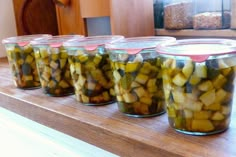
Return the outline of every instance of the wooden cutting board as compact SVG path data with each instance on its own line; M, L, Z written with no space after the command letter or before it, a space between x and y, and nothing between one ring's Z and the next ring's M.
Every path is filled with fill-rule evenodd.
M45 33L54 35L58 35L58 28L56 14L55 5L53 1L54 0L13 0L14 10L16 22L17 30L18 35L22 35L35 34Z

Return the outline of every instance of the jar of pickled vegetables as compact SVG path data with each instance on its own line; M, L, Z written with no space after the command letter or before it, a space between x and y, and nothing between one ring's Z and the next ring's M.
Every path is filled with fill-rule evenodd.
M109 51L109 55L111 60L111 66L112 68L115 86L114 86L118 107L121 112L128 116L137 117L149 117L159 115L165 112L164 95L162 87L161 62L158 56L159 55L155 52L155 48L160 42L175 41L175 38L171 37L138 37L134 38L127 38L119 42L116 42L112 44L107 44L106 47Z
M30 89L39 88L41 87L39 78L36 66L35 58L32 46L31 47L30 41L37 38L46 38L50 37L50 35L44 34L39 34L35 35L29 35L13 37L3 39L2 43L4 44L6 49L8 60L12 74L14 83L16 87L24 89Z
M176 41L175 43L167 43L159 45L156 50L160 54L162 62L163 74L162 72L164 90L168 116L170 126L174 128L176 131L192 135L207 135L219 133L224 131L229 127L234 93L234 84L236 65L236 41L227 39L188 39Z
M109 57L107 52L105 48L105 44L119 40L125 38L122 36L91 36L93 37L88 37L81 41L77 40L72 40L64 43L64 45L68 51L69 57L70 69L74 85L75 90L76 100L86 105L103 105L112 103L115 99L114 85L112 72L111 69Z
M67 40L76 38L81 40L84 36L76 35L62 35L60 36L53 36L52 38L35 40L31 42L33 46L35 55L37 68L39 73L41 85L44 93L51 96L64 96L74 94L74 90L73 83L70 72L70 67L68 61L68 54L66 50L63 46L62 44L67 41Z

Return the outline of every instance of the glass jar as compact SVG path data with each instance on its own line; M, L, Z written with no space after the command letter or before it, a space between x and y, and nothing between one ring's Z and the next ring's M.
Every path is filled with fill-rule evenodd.
M193 17L193 28L196 29L221 29L230 28L231 20L230 1L231 0L218 0L210 1L200 0L196 0L194 3L195 14Z
M64 45L68 51L69 56L70 70L74 84L76 100L86 105L102 105L109 104L115 101L114 85L110 62L108 54L105 48L105 44L119 40L125 38L122 36L111 36L96 36L88 37L81 41L76 40L72 40L64 43Z
M63 46L63 42L67 41L67 40L76 38L80 40L84 37L83 36L77 35L62 35L60 36L54 36L45 40L46 39L35 40L31 42L33 46L35 55L37 68L39 73L41 85L44 93L51 96L64 96L74 94L74 90L73 83L70 72L70 67L68 61L68 54L66 50Z
M156 45L162 42L171 41L175 41L175 38L169 37L138 37L136 38L127 38L119 42L116 42L112 44L107 44L106 47L109 51L109 55L111 60L111 66L112 68L115 86L114 86L118 107L121 112L128 116L137 117L147 117L156 116L161 114L165 112L164 95L162 87L161 66L161 60L159 60L158 55L155 51Z
M164 28L167 29L184 29L193 28L193 23L194 5L193 0L166 0L164 4Z
M24 89L29 89L40 88L41 86L36 66L35 58L32 46L30 43L33 39L40 38L47 38L51 36L52 35L42 34L39 34L35 35L29 35L13 37L3 39L2 43L3 43L6 49L7 55L8 60L12 74L14 83L16 87Z
M234 84L236 65L236 41L225 39L188 39L176 41L175 43L159 45L156 50L160 55L162 62L162 77L168 116L170 126L179 132L192 135L207 135L219 133L224 131L229 127L234 93Z

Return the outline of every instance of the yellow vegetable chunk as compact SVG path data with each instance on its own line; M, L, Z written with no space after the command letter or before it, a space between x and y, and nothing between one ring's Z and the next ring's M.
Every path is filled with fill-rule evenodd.
M34 59L31 55L27 55L26 60L25 58L25 62L30 64L31 63L32 63Z
M220 74L213 80L213 84L216 89L222 88L222 87L227 81L227 79L223 76L225 75Z
M207 69L206 65L198 64L200 65L195 66L195 69L194 74L199 77L202 78L206 78L207 76Z
M198 112L194 112L193 114L193 118L196 119L202 119L200 120L205 119L209 119L211 115L211 111L200 111Z
M215 112L211 118L213 120L222 120L226 117L220 112Z
M137 87L139 88L135 88L134 91L139 98L140 98L146 95L144 94L147 94L147 91L142 87Z
M184 112L184 117L188 119L188 118L192 118L193 116L193 112L190 110L185 109Z
M202 91L208 91L212 89L213 89L213 85L211 81L207 80L209 81L205 81L198 85L198 89Z
M66 81L62 80L59 82L59 86L63 88L68 88L69 86L69 85Z
M93 62L96 64L94 65L98 65L102 59L102 56L98 54L96 54L93 60Z
M141 84L145 84L147 81L149 77L146 75L139 73L135 79L135 81Z
M191 60L187 60L184 67L183 67L182 71L185 77L188 78L190 77L193 72L194 67L192 61Z
M125 71L125 72L129 73L127 72L133 72L137 71L139 66L140 66L140 63L138 62L129 62L126 64Z
M58 64L56 62L52 61L50 63L50 67L54 68L52 69L57 69L58 68Z
M67 59L60 59L60 67L62 70L65 66L67 62Z
M199 98L202 102L203 103L207 106L213 104L215 102L216 96L215 89L213 89L211 90L206 92L199 97Z
M174 100L176 103L184 103L186 99L185 100L185 96L183 92L175 90L175 91L172 92Z
M214 126L210 120L194 120L196 119L192 120L192 130L194 131L205 132L209 132L215 129Z
M176 85L182 87L187 81L187 80L183 74L182 73L179 73L173 78L172 82Z
M141 103L146 104L149 106L152 104L152 101L151 97L141 97L140 100Z
M137 101L137 96L136 96L133 94L129 93L125 93L123 96L125 102L128 103L133 103Z
M197 85L201 80L201 78L195 75L191 75L189 81L190 84L193 85Z

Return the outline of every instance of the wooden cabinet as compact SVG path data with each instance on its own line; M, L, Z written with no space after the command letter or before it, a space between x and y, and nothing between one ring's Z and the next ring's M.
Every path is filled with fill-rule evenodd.
M110 15L111 13L110 19L111 17L111 29L113 34L121 34L127 37L140 36L149 36L154 35L154 23L153 0L110 0L111 6Z
M88 34L87 29L86 18L95 18L107 16L110 17L111 35L123 35L127 37L142 36L149 36L155 34L154 26L153 9L153 0L119 0L70 0L69 4L65 6L56 6L59 32L61 34L79 34L86 35Z
M62 6L56 5L56 9L57 15L58 24L59 34L63 35L68 34L77 34L86 35L86 25L83 18L82 18L80 10L80 4L79 0L70 0L69 4L65 6Z
M80 10L82 18L90 18L95 17L110 16L110 0L95 0L97 1L91 0L80 0Z
M55 7L53 0L13 0L14 10L17 29L17 33L18 35L39 34L45 33L55 35L59 34L58 33L57 21Z

